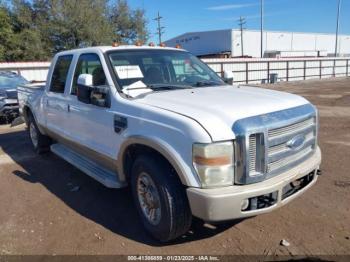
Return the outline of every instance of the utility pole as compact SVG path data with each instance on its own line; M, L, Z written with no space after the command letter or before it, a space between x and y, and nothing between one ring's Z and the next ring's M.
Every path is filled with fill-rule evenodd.
M339 20L341 5L341 0L338 0L337 18L336 29L336 33L335 50L335 57L339 56L338 55L338 40L339 24L340 24ZM333 77L337 76L336 75L336 60L334 60L333 65Z
M157 31L159 42L159 46L162 42L162 35L164 32L164 28L166 27L162 27L161 24L161 19L164 17L161 17L159 12L158 10L158 14L156 18L154 18L155 22L156 20L158 24Z
M243 37L243 30L246 28L242 27L246 24L246 19L241 16L240 17L238 25L240 26L241 36L241 55L243 58L244 54Z
M261 53L261 58L263 58L263 33L264 17L264 0L261 0L261 11L260 9L261 13L261 42L260 46L261 50L260 49Z
M341 7L341 0L338 0L338 4L337 17L336 34L335 50L335 57L339 56L338 55L338 40L339 26L340 22L339 19Z

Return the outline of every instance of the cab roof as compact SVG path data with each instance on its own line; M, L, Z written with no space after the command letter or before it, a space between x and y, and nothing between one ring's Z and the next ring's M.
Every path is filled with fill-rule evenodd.
M126 50L136 50L140 49L147 50L166 50L179 51L183 51L185 52L186 50L178 48L167 47L151 46L145 46L127 45L121 45L116 47L110 46L99 46L83 48L75 49L59 52L59 54L73 54L77 52L81 53L82 52L94 52L99 51L105 53L109 51Z

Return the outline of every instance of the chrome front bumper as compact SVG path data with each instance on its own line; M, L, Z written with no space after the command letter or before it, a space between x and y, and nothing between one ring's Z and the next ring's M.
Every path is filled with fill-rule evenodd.
M228 187L211 189L189 188L187 190L187 194L191 209L193 215L207 221L222 221L248 217L269 212L288 203L289 202L302 194L314 184L317 180L317 171L321 162L321 150L317 147L316 152L308 159L304 162L273 178L257 183L246 185L236 185ZM275 203L269 207L247 211L241 211L242 202L247 199L269 194L277 191L277 198ZM283 189L292 182L305 176L313 172L314 172L312 181L298 191L291 195L282 199L283 193Z

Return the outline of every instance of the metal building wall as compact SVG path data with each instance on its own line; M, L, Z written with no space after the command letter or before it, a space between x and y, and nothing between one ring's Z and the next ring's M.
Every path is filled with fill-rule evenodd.
M175 47L178 43L183 48L187 50L195 55L199 55L216 54L224 52L231 52L231 29L227 30L223 30L211 31L200 32L186 33L177 37L176 37L165 42L166 45L170 47Z
M241 34L240 30L234 29L224 30L186 33L165 42L167 46L173 46L179 44L185 49L196 55L206 55L219 54L225 52L231 52L233 57L237 57L242 56L241 49ZM335 35L332 34L307 33L264 31L264 51L326 51L330 56L334 55ZM252 30L245 30L243 34L244 46L244 55L255 57L260 57L260 31ZM341 35L339 38L338 49L340 54L350 54L350 35ZM308 56L307 52L299 54Z
M335 43L335 35L329 34L305 33L283 32L264 31L264 51L325 51L330 55L334 55ZM247 30L243 32L244 50L244 55L255 57L260 57L260 31ZM236 57L238 56L242 56L240 42L241 44L241 31L234 29L232 32L232 56ZM341 35L339 38L339 44L338 49L340 54L350 54L350 36L346 35Z

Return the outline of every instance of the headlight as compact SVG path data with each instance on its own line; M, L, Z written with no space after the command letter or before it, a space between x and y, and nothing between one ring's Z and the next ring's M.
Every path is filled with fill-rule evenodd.
M233 184L234 170L234 146L232 141L230 142L225 142L206 144L197 144L197 143L193 145L193 164L200 178L203 187L215 187L228 186Z

